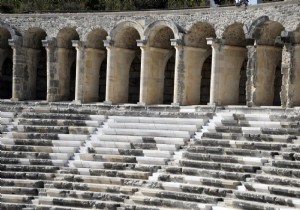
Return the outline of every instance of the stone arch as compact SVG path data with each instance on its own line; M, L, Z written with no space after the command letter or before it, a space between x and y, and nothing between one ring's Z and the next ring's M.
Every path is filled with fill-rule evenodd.
M138 23L134 21L124 21L119 23L114 27L110 33L110 39L114 41L114 46L120 48L130 49L134 50L137 48L137 44L136 40L141 39L143 32L143 27Z
M28 78L25 82L27 83L26 87L28 87L26 95L26 99L31 99L46 100L47 94L47 65L46 52L45 48L43 48L42 44L42 40L46 39L47 34L43 29L35 27L27 29L24 33L23 40L23 48L25 53L26 61L26 66L25 70L27 70Z
M83 84L84 82L83 90L83 102L92 102L103 101L105 100L106 80L106 66L107 68L106 55L107 53L104 45L104 41L108 34L104 29L100 28L95 28L88 32L86 39L85 45L84 72Z
M140 40L142 37L142 33L143 29L141 25L136 22L132 21L125 21L118 24L111 32L108 41L112 40L112 45L108 47L108 63L110 64L107 68L108 74L107 83L106 100L115 103L137 103L139 98L140 85L141 65L141 51L137 44L137 40ZM114 58L118 58L118 60L111 61L109 60Z
M13 34L11 30L8 29L11 27L2 27L2 23L0 26L0 99L10 99L12 96L12 89L13 61L12 63L13 57L13 53L11 48L9 47L8 40L12 38Z
M175 57L175 49L171 44L171 40L182 40L182 34L183 30L172 21L159 20L152 23L147 26L144 33L145 42L143 48L144 58L142 66L142 70L144 75L141 82L141 88L143 91L140 95L140 102L151 104L159 104L164 103L169 104L174 101L174 96L175 60L174 55Z
M228 45L241 47L245 47L246 45L246 36L243 29L243 24L241 23L236 22L226 27L222 35L222 42L224 45Z
M159 20L148 25L145 30L144 35L145 39L148 40L149 43L148 43L150 47L165 49L171 49L172 47L170 41L171 39L182 40L183 36L183 29L181 28L176 24L173 21Z
M56 38L57 40L57 47L60 48L66 48L71 49L72 47L72 40L79 40L79 35L75 28L67 27L60 29L58 33Z
M216 38L216 35L214 27L209 23L205 22L198 22L194 24L193 24L184 36L184 44L185 46L201 48L211 48L209 47L211 46L207 45L207 41L206 38L213 37L211 38Z
M276 38L281 35L281 32L284 31L284 28L280 22L270 20L267 16L262 16L264 17L259 18L252 23L249 29L248 35L250 39L251 38L256 40L256 44L260 45L264 45L273 46L275 45Z
M16 36L22 36L22 34L14 27L5 23L2 21L0 21L0 28L5 29L10 33L12 39L13 38Z
M87 36L86 37L86 47L89 48L105 50L105 46L104 45L103 40L105 40L108 34L104 29L100 28L95 28L88 32Z
M75 81L76 75L74 75L76 72L76 58L76 50L72 46L72 40L79 40L79 35L75 29L76 28L66 27L61 29L58 33L56 38L57 42L57 58L56 67L59 80L59 84L57 88L59 89L59 100L66 100L70 101L75 99L75 86L76 82Z

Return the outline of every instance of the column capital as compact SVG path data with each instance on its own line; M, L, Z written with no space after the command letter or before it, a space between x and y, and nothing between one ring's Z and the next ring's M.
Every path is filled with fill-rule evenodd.
M147 45L148 41L147 39L142 39L144 40L136 40L137 44L137 46L141 47L145 47Z
M56 38L52 37L46 37L46 39L41 41L43 42L42 43L43 47L48 48L53 48L57 46L57 43Z
M22 37L18 36L14 36L13 38L8 40L9 44L12 48L14 48L22 46Z
M171 40L171 45L175 47L183 47L184 45L183 40L181 39L171 39L170 42Z
M76 40L72 40L72 46L76 48L78 50L86 47L85 44L85 42L84 41Z
M109 48L114 46L114 41L112 39L108 38L105 40L103 40L104 44L105 47Z

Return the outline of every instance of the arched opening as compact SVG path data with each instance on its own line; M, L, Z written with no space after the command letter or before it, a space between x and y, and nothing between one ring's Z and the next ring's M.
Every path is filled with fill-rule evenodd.
M214 72L220 72L217 74L213 74L214 76L213 81L215 81L214 87L212 87L213 95L211 102L213 102L222 105L238 105L242 103L246 104L245 99L245 91L247 78L246 77L246 65L245 61L247 56L246 41L245 34L243 30L243 24L236 22L226 27L222 35L222 46L217 45L213 47L214 51L213 53L215 57L213 62L218 63L214 67Z
M163 104L170 104L173 102L174 90L174 83L175 65L175 56L173 55L168 61L168 62L165 69L164 78L164 93Z
M281 60L276 67L275 71L274 88L274 94L273 105L276 106L281 106L281 99L280 94L282 86L282 81L281 64Z
M0 99L10 99L12 96L12 78L13 66L12 59L8 57L3 62L0 74Z
M139 50L137 54L137 55L134 59L131 66L129 74L129 83L128 98L128 102L131 103L136 103L139 101L140 87L140 83L141 65L141 55Z
M239 105L245 105L246 103L246 91L247 75L247 65L248 59L245 59L242 65L240 73L239 88Z
M106 62L106 56L107 52L103 42L107 36L107 32L100 28L96 28L89 32L86 39L85 60L85 69L83 93L84 102L95 102L99 101L102 102L105 100L106 80L106 71L107 67Z
M149 39L149 44L152 51L153 61L151 62L157 62L161 65L156 68L157 69L152 69L154 77L157 81L157 90L159 94L158 99L159 103L167 104L171 104L173 102L174 92L174 85L175 63L175 50L171 43L170 39L174 39L174 34L171 28L163 25L156 27L151 33Z
M124 59L124 68L120 69L122 77L120 81L123 86L123 90L124 98L118 102L138 103L139 99L140 87L141 63L141 51L137 44L137 40L141 39L140 35L137 29L133 27L129 26L123 26L116 31L114 39L115 41L115 50L122 54L122 56Z
M212 57L211 55L207 57L203 64L201 75L201 80L200 95L200 104L202 105L206 105L209 103L210 99L210 92L211 74Z
M25 52L28 78L26 87L29 89L25 90L26 94L26 99L31 99L46 100L47 90L47 81L46 74L47 70L46 49L42 46L42 42L46 37L47 35L45 31L39 28L31 28L24 32L23 45Z
M210 76L212 60L211 56L211 47L207 43L207 38L215 38L216 36L215 31L212 25L208 23L204 22L198 22L193 24L189 30L184 37L184 44L185 46L184 51L186 56L184 62L188 64L185 67L185 79L186 77L185 86L185 97L182 103L186 105L191 105L206 104L209 102L210 88Z
M56 67L59 80L58 90L58 95L61 100L75 100L75 94L74 94L76 87L75 88L76 80L76 50L72 46L72 40L79 40L79 36L77 32L74 28L63 28L58 32L57 37L57 65Z
M12 98L12 82L13 68L13 64L12 60L13 54L12 50L9 46L8 41L11 37L10 33L7 29L0 27L0 99L8 99Z
M251 84L254 88L252 95L252 102L256 105L261 106L280 105L281 76L280 68L281 64L281 61L279 65L278 62L282 60L282 45L279 43L277 43L277 38L285 28L281 24L275 21L269 20L266 16L263 22L257 25L253 24L250 29L250 36L256 40L255 57L250 59L249 60L250 65L255 67L256 73L254 80Z
M70 94L69 99L70 101L75 99L75 94L76 78L76 61L74 61L71 66L70 73L70 86L69 84Z

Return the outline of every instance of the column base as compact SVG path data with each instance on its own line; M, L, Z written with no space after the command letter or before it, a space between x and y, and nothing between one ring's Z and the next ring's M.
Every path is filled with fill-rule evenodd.
M111 106L112 104L112 102L110 101L104 101L103 104L106 105Z

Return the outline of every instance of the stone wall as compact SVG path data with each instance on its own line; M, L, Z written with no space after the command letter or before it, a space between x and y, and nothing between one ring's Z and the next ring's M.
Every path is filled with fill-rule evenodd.
M294 96L300 94L300 87L292 78L296 77L299 66L296 58L299 53L300 9L299 1L295 1L260 4L246 8L231 7L181 10L92 13L30 14L0 14L0 49L7 49L9 45L13 50L13 73L11 98L19 100L45 99L49 101L75 100L85 102L101 102L120 103L169 104L192 105L212 103L223 105L235 104L262 105L285 105L289 106L300 105L300 100ZM47 50L47 66L41 67L45 56L33 55L43 49ZM269 52L276 55L271 64L263 63L270 58ZM139 48L141 49L140 62L134 59ZM175 61L171 64L165 64L173 54ZM47 95L45 91L45 71L47 76ZM241 81L226 81L235 78ZM213 55L209 63L206 58ZM247 50L251 52L244 58ZM283 68L278 67L275 76L275 69L278 65ZM69 70L73 67L73 73ZM277 60L282 62L277 64Z

